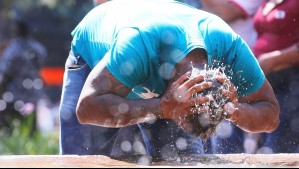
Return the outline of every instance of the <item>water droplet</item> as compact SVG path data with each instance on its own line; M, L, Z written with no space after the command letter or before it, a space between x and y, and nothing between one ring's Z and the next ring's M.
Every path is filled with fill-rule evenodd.
M133 150L138 154L146 154L146 150L144 146L140 141L135 141L137 142L134 142L133 146Z
M23 82L23 87L26 89L31 89L33 86L33 81L30 79L25 79Z
M162 42L165 44L170 45L174 43L175 37L174 39L174 34L170 31L164 31L162 34Z
M5 101L4 100L0 100L0 111L2 111L6 109L7 105Z
M174 69L174 65L170 63L166 63L168 62L164 63L159 67L159 73L162 78L168 80L172 78L173 77L175 73L175 71L173 71L174 73L172 73L172 70Z
M127 76L131 75L134 71L135 67L134 66L131 62L128 61L120 65L120 72L125 75Z
M138 163L140 165L146 166L150 165L151 161L149 157L145 156L141 156L143 157L139 158Z
M244 141L243 145L245 150L245 154L246 153L252 154L256 152L257 146L257 141L255 139L251 138L246 138Z
M221 122L218 126L216 130L216 133L217 137L224 139L231 137L233 133L233 129L232 125L234 125L226 121L222 121L224 122Z
M13 101L14 97L14 95L10 92L5 92L3 95L3 100L9 103Z
M14 105L15 110L19 111L23 108L24 104L24 102L22 101L16 101Z
M39 90L43 88L43 84L44 85L42 80L40 79L35 79L33 82L33 88L36 88L34 89Z
M130 152L132 148L132 146L130 142L128 141L123 141L121 144L121 150L124 152Z
M118 111L123 114L128 112L129 111L129 107L128 104L124 103L121 103L118 107Z
M185 138L181 138L181 137L177 139L176 143L176 147L180 150L186 150L188 145L187 146L187 142Z

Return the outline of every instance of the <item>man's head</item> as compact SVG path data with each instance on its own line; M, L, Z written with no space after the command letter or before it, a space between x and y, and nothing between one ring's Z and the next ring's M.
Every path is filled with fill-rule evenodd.
M220 74L225 75L218 69L211 69L199 70L194 68L191 75L191 78L200 74L205 75L204 81L210 82L214 83L212 87L203 91L199 93L195 93L193 97L199 97L208 96L210 99L210 101L201 105L196 105L193 111L195 113L187 117L187 118L191 123L193 125L193 129L192 133L200 137L204 141L208 139L210 135L214 133L219 123L225 118L226 114L224 111L224 105L228 102L228 98L222 94L222 90L229 88L225 82L221 83L216 79Z
M204 90L199 93L194 93L192 97L199 97L208 96L210 101L203 104L196 104L192 111L194 111L192 115L186 117L192 127L191 133L196 136L201 137L202 140L206 140L212 134L213 134L218 124L224 119L225 115L224 110L223 112L224 105L228 102L228 98L222 94L222 88L226 88L225 83L220 83L217 79L218 76L225 76L223 70L209 68L208 63L207 52L203 49L195 49L188 54L183 60L176 65L176 72L182 74L188 71L191 71L191 74L189 78L193 78L200 75L204 75L204 82L211 82L214 84L211 88Z

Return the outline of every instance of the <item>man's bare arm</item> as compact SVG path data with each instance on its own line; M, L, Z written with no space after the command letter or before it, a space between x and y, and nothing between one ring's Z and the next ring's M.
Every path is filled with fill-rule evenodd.
M183 75L167 90L162 98L145 99L137 99L133 100L124 98L129 94L131 90L123 84L118 81L106 68L103 63L100 62L91 72L86 81L78 101L77 110L77 116L80 123L96 125L108 127L121 127L144 122L158 118L174 119L176 121L192 113L190 110L194 105L195 102L200 103L207 102L209 98L192 98L192 94L195 92L199 92L211 86L207 83L200 83L204 77L200 77L189 79L188 73ZM172 98L180 98L183 100L175 99Z
M131 100L125 99L125 96L129 94L131 90L112 76L108 70L103 66L99 63L93 70L88 77L86 81L80 96L77 107L77 116L80 123L84 124L88 124L104 126L109 127L122 127L127 125L134 124L147 121L146 117L153 118L162 118L162 113L159 108L159 99L152 99L145 102L142 100ZM150 113L153 116L149 116Z
M258 60L263 71L266 74L273 72L279 71L290 67L295 66L299 64L299 43L298 43L291 46L281 50L278 50L267 53L261 54L263 55L258 56Z
M244 97L240 97L238 102L236 106L237 110L234 111L232 104L226 104L225 109L230 115L229 120L242 129L246 131L253 132L270 132L274 131L277 127L279 122L279 116L280 108L273 91L268 81L266 80L262 87L256 92L248 96Z

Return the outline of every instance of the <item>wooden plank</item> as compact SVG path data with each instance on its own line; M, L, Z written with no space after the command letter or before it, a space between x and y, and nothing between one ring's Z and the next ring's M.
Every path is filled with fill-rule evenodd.
M202 167L207 167L211 168L220 167L230 168L241 167L268 168L268 167L273 168L282 167L299 168L299 154L216 154L214 155L203 155L195 157L181 157L179 160L166 162L164 161L155 164L155 165L170 166L197 167L195 168Z
M120 168L139 168L143 167L154 168L160 167L164 168L168 167L177 168L183 168L214 167L224 167L228 168L237 167L285 167L299 168L299 154L230 154L217 154L215 155L200 155L192 157L178 157L180 158L164 161L156 161L149 163L145 165L141 165L139 157L127 158L128 160L120 160L112 159L108 157L97 155L89 156L63 155L20 155L4 156L0 156L0 167L3 168L73 168ZM133 159L135 158L135 162Z
M58 156L52 155L24 155L20 156L14 155L12 156L0 156L0 167L3 168L136 168L139 166L138 165L121 161L111 159L111 158L103 156L78 156L72 155L62 156L56 155Z

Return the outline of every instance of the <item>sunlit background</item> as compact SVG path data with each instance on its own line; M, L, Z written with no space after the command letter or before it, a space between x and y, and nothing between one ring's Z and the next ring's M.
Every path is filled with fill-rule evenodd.
M31 35L45 46L47 51L47 57L46 62L40 73L41 79L32 80L28 79L23 81L24 88L43 88L46 94L38 101L35 116L28 114L24 114L25 120L21 121L17 119L11 122L16 127L9 135L4 129L0 129L0 155L6 155L15 154L19 155L50 154L59 154L59 116L58 112L65 61L70 50L71 32L81 20L95 5L93 0L0 0L0 57L10 41L13 37L12 28L12 23L17 20L22 20L28 23L31 31ZM244 140L244 145L245 153L273 153L273 150L267 147L263 147L257 150L258 139L256 135L251 135ZM224 122L218 127L216 135L218 138L225 139L229 138L232 134L234 129L231 124ZM141 152L145 151L141 143L137 141L132 144L130 142L124 141L121 145L122 152L128 152L133 150L137 152ZM6 92L0 95L0 112L6 108L6 103L10 102L14 96L10 92ZM185 149L187 144L183 138L179 138L175 145L180 149ZM292 129L298 133L298 119L292 119ZM21 102L16 102L15 107L20 108L26 106ZM120 105L119 109L124 112L128 109L126 105ZM149 160L143 157L140 160L142 164L147 164ZM290 104L298 106L298 101L295 97ZM31 130L34 124L37 129L32 135ZM161 65L162 69L169 65ZM167 157L167 151L162 151ZM27 109L30 109L30 105L26 105ZM128 65L124 64L127 70ZM195 3L194 6L199 6Z
M42 99L38 101L36 115L34 118L29 115L26 116L26 120L22 121L17 119L12 121L15 128L9 136L4 130L0 131L0 155L19 154L59 154L59 121L58 108L61 91L62 79L64 68L64 64L69 52L71 37L70 33L73 29L85 15L87 12L93 8L93 0L0 0L0 57L10 41L13 37L12 30L12 23L17 20L22 20L28 23L31 35L45 46L47 51L47 57L45 65L40 72L42 79L34 81L28 79L23 82L25 88L35 87L44 89L45 95ZM14 97L11 93L7 92L0 97L0 110L5 109L6 104ZM30 134L30 130L34 124L36 118L36 126L37 130ZM16 106L23 107L23 103L19 102Z

